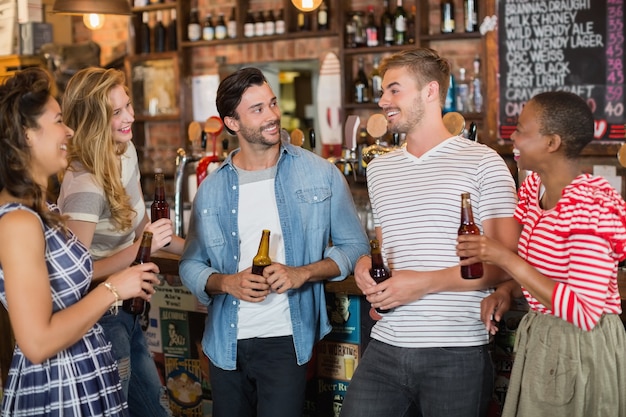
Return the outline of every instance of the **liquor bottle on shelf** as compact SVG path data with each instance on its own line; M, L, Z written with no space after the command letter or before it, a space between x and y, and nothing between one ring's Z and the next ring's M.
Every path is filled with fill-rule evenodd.
M478 0L464 0L464 26L465 32L474 32L478 31L478 15L477 6Z
M254 37L255 35L255 21L254 16L252 10L248 9L247 11L246 18L244 24L244 37L249 38Z
M329 19L328 8L325 1L322 1L322 2L318 9L317 16L317 30L321 31L328 30L329 26Z
M262 11L259 11L255 19L254 34L255 37L260 37L265 35L265 24Z
M355 11L352 16L354 28L354 43L356 47L365 47L367 44L367 40L366 29L363 20L363 12L359 11Z
M441 33L447 34L455 32L455 21L454 2L451 0L442 0L441 3Z
M392 276L391 270L385 264L383 259L379 242L377 239L371 239L370 242L370 250L372 265L371 269L369 271L370 275L376 283L380 283L384 281ZM384 309L376 308L376 311L381 314L389 313L392 310L388 309Z
M378 27L376 24L374 14L374 8L371 4L368 8L368 12L365 31L366 31L367 45L369 47L374 47L379 45Z
M466 72L465 68L459 68L459 77L456 84L456 111L463 113L470 111L469 90L469 85L466 79Z
M449 85L445 99L443 110L444 113L456 111L456 83L454 75L450 72Z
M218 40L222 40L226 39L227 35L227 28L224 16L224 13L220 12L218 15L218 19L215 25L215 39Z
M369 82L364 69L364 58L359 56L358 61L358 68L354 83L354 103L369 103Z
M275 22L275 33L278 35L284 34L286 31L286 26L284 18L284 13L282 7L278 12Z
M231 39L235 39L237 36L237 25L236 8L232 7L230 16L228 21L227 28L228 37Z
M150 262L151 248L153 233L145 230L143 233L141 242L135 259L131 265L136 265ZM137 315L143 314L149 307L149 303L141 297L135 297L123 301L122 306L122 310L130 314Z
M202 39L206 41L210 41L214 40L215 36L215 29L212 22L212 14L208 13L203 24L202 31Z
M138 53L150 53L151 49L151 30L149 24L149 12L142 12L142 22L139 29L139 37Z
M202 28L199 19L199 13L197 8L192 8L190 12L190 17L189 22L187 28L187 34L189 41L197 41L201 39L202 35Z
M474 222L470 196L470 193L461 193L461 207L460 226L458 230L458 235L480 235L480 230ZM461 276L465 279L476 279L483 276L483 264L479 262L469 265L461 266ZM461 256L461 260L466 259Z
M273 11L270 8L270 10L266 12L264 24L265 25L264 30L265 35L267 36L271 36L275 34L275 19Z
M298 11L297 20L297 27L298 31L310 31L311 27L310 16L308 12L304 12L300 10Z
M390 11L389 0L384 0L383 3L384 7L384 11L381 17L380 30L380 43L388 46L393 45L394 41L394 37L393 16Z
M377 104L380 100L382 91L382 78L379 71L379 65L380 57L374 57L373 62L373 67L371 75L371 97L373 102Z
M476 56L473 62L473 69L474 73L471 80L470 85L469 99L470 107L470 111L477 113L483 112L484 108L484 100L482 92L482 79L480 75L480 60L479 56Z
M178 47L177 28L177 13L175 8L170 10L170 19L168 24L166 33L167 35L167 50L172 51L176 51Z
M344 38L345 42L345 48L355 48L356 46L355 38L356 34L356 23L353 17L353 13L348 13L345 24L345 34Z
M394 45L403 45L407 43L406 34L407 26L407 15L404 9L402 4L402 0L397 0L397 6L394 15Z
M163 10L156 10L156 22L153 29L154 35L154 52L164 52L166 49L166 29L163 23Z
M272 261L269 255L269 246L270 230L264 229L262 232L262 234L257 254L254 256L253 261L251 273L258 275L263 275L263 271L265 267L270 265Z
M407 20L407 43L412 45L415 44L416 20L416 6L414 3L411 7L411 11Z

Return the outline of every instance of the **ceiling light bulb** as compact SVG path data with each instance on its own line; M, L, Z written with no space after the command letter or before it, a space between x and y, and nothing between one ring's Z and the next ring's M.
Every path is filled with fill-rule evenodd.
M104 24L105 16L101 14L95 14L91 13L93 14L84 14L83 17L83 21L86 27L92 30L96 30L102 28Z

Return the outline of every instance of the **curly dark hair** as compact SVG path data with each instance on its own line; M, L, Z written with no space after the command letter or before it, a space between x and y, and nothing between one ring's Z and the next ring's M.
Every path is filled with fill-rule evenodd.
M46 201L46 192L34 179L30 170L31 154L27 140L25 130L29 128L39 128L38 119L44 112L44 107L55 94L55 86L52 77L44 70L40 68L30 68L17 72L0 85L0 150L0 190L5 190L13 196L19 199L31 202L30 208L34 210L49 226L64 226L64 217L57 212L50 211Z
M244 93L250 86L255 85L260 86L267 82L266 78L258 68L251 67L247 67L238 70L225 78L219 85L216 95L216 107L223 122L226 117L231 117L235 119L239 119L236 109L240 103ZM228 132L233 135L236 134L225 125Z
M536 95L530 100L537 108L541 135L548 135L555 134L561 137L565 156L570 159L574 159L578 157L585 146L593 140L594 132L594 118L591 110L586 101L574 93L563 91L550 91Z

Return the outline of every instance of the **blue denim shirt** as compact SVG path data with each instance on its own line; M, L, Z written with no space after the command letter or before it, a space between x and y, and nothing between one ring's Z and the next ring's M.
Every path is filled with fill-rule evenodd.
M341 274L331 280L341 280L351 273L357 259L369 251L368 241L357 214L347 182L340 171L333 165L311 152L283 142L280 151L275 181L275 195L285 246L286 266L304 266L330 257L338 266ZM233 274L237 272L240 252L238 222L239 181L237 172L231 161L236 149L221 166L201 183L193 203L189 230L180 264L180 274L183 282L202 304L207 305L208 315L202 342L203 350L215 365L226 370L236 370L238 312L239 300L228 294L209 296L205 291L206 282L213 273ZM310 360L314 344L331 330L327 315L323 282L306 282L301 288L288 290L288 297L297 361L301 366Z

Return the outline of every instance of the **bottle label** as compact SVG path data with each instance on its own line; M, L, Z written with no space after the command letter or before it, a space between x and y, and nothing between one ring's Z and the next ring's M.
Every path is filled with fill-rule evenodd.
M395 22L395 26L396 32L405 32L406 30L406 21L405 17L401 16L400 16L396 18Z
M328 22L327 17L327 13L325 10L321 10L318 14L318 25L323 26L325 26Z
M275 33L278 34L284 34L286 29L285 26L285 21L283 20L277 20L275 24Z
M255 31L255 27L254 23L245 23L244 28L244 36L247 37L254 37Z
M215 37L215 31L213 27L207 26L208 27L204 27L202 31L202 36L203 40L205 40L209 41L214 39Z
M198 24L189 24L188 27L188 37L190 41L196 41L200 39L201 37L201 26Z
M257 36L264 36L264 30L265 26L264 22L256 22L254 28L254 35Z
M264 25L264 32L266 36L269 36L274 35L275 31L275 23L272 21L266 21Z
M219 40L222 40L226 38L227 34L227 30L225 26L217 26L215 29L215 38Z
M236 38L237 34L237 25L236 21L229 21L228 24L228 28L227 30L229 38Z
M366 27L367 42L367 46L370 47L378 46L378 32L376 27L368 27L367 29Z

